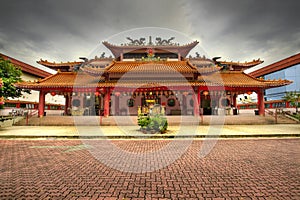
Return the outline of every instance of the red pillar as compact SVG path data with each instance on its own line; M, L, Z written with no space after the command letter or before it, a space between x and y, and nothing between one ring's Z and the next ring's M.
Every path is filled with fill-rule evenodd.
M110 97L110 92L111 94L110 88L107 88L106 91L104 98L104 116L107 117L109 116L109 111L110 107L109 109Z
M46 93L44 91L40 91L39 94L39 104L38 111L38 115L40 118L44 116L45 101L45 97Z
M182 104L182 113L180 114L185 115L187 115L187 97L185 94L181 97L183 97Z
M265 116L265 112L264 97L264 93L263 89L260 89L260 91L259 89L257 93L258 97L258 105L259 115L261 116Z
M201 116L202 114L201 101L201 95L200 86L198 89L197 99L199 107L199 112Z
M115 115L118 116L120 115L119 108L119 96L117 96L119 95L115 96L115 105L114 103L115 107Z
M70 95L68 92L65 96L65 104L64 115L66 115L67 117L68 113L68 109L70 106Z
M198 87L197 94L196 92L193 96L194 106L194 116L199 116L199 111L200 105L199 101L200 103L199 99L200 101L200 90Z
M233 105L236 109L237 105L237 99L236 101L237 95L235 93L233 96Z

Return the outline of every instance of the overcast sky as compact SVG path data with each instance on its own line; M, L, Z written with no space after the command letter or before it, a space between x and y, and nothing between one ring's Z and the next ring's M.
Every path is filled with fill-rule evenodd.
M0 20L1 25L0 34L0 52L38 67L36 63L40 58L58 62L78 60L79 57L87 57L106 40L119 33L136 28L149 27L159 27L174 30L183 34L192 40L200 41L199 45L209 57L221 56L223 60L248 61L259 58L265 61L261 66L269 64L300 52L300 0L287 0L283 1L275 0L151 0L109 0L105 1L95 0L28 0L24 1L16 0L2 1L1 5ZM145 32L141 37L147 37L149 32Z

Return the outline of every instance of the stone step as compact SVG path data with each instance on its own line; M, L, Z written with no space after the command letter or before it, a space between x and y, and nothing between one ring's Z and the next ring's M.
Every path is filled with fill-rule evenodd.
M123 126L130 125L137 125L137 116L111 116L107 118L103 117L95 116L46 116L42 118L35 117L29 118L28 125L33 126L69 126L78 125L99 126L100 124L104 126L115 125ZM200 117L196 118L193 116L167 116L169 126L170 125L198 125L205 124L203 125L218 124L242 125L244 124L248 125L253 124L275 124L275 118L271 116L267 116L241 115L236 115L234 116L204 116L202 122ZM287 124L295 124L296 122L287 118L282 118L278 118L278 123ZM17 123L17 125L26 125L26 118Z

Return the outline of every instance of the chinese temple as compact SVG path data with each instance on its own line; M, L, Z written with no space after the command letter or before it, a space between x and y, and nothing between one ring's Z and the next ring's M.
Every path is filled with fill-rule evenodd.
M150 36L147 42L146 38L134 39L127 37L128 43L116 45L106 41L102 44L111 51L113 57L105 57L104 53L100 56L92 59L82 58L82 62L66 62L58 63L41 60L37 62L58 72L36 82L27 82L17 83L18 87L39 91L39 117L43 116L45 104L45 96L48 92L52 95L65 95L65 115L86 115L123 116L149 112L151 106L159 104L163 107L165 115L189 115L234 114L233 109L237 107L236 98L239 94L256 92L258 96L258 108L260 116L265 114L264 101L264 90L268 88L280 87L292 83L287 80L268 80L252 77L242 71L262 63L260 59L249 62L235 62L219 61L220 57L209 59L196 53L195 57L188 56L191 50L197 45L198 41L183 45L173 42L175 38L163 39L156 36L155 40Z

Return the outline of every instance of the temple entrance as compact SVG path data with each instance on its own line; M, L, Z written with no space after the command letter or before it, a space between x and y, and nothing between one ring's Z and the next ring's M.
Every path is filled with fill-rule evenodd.
M144 97L142 98L141 99L141 104L142 108L144 106L148 106L156 104L161 104L161 98L157 97L153 98Z
M92 113L91 114L91 115L95 115L100 116L104 109L103 110L103 105L101 103L101 97L102 96L98 95L96 97L95 95L94 105L94 109Z
M161 98L157 97L150 97L150 98L146 96L142 98L141 99L141 113L148 114L150 114L155 104L156 105L161 105Z
M211 115L212 113L211 100L209 99L203 99L201 103L203 110L203 115Z
M175 91L170 91L166 90L160 91L152 90L154 91L147 91L123 92L115 91L106 96L100 92L88 93L75 93L69 98L71 107L67 108L69 115L80 116L80 115L95 116L104 115L105 105L107 108L107 114L115 116L128 116L130 115L135 116L141 113L150 113L150 111L155 105L159 105L163 107L166 115L219 115L224 114L228 115L233 114L232 108L236 106L234 99L237 96L230 93L212 91L208 93L205 91L198 92L198 97L195 95L191 92L179 90ZM196 107L195 100L199 99L200 104Z

